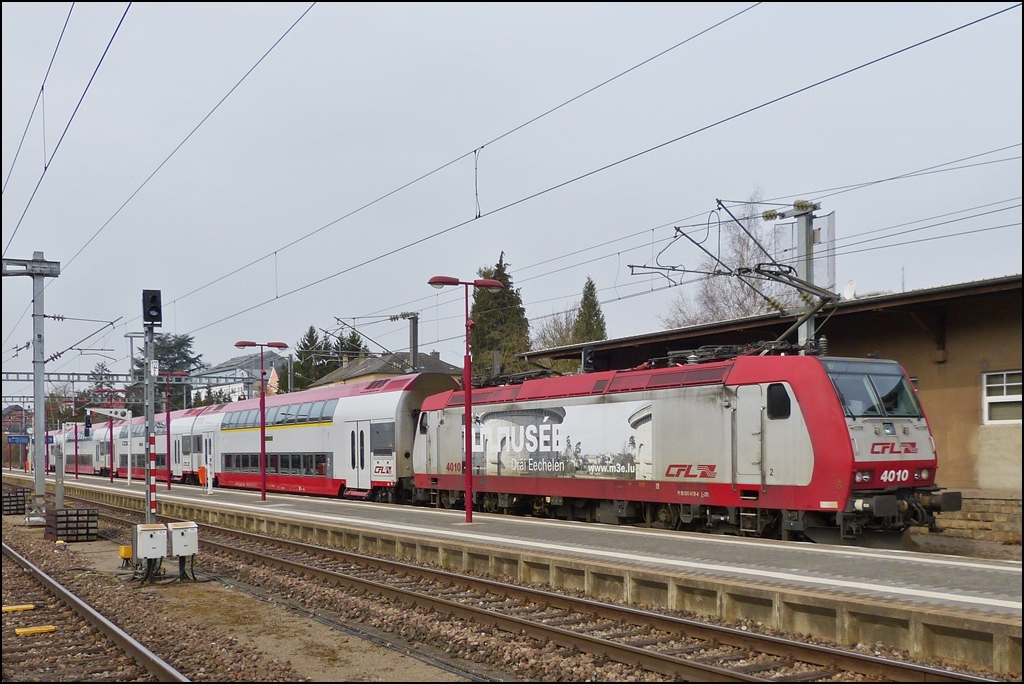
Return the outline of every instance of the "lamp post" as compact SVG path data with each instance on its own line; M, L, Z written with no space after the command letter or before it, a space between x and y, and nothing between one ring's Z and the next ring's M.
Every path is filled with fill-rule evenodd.
M185 371L171 371L167 372L160 372L159 376L165 379L165 422L166 446L167 491L171 490L172 465L171 464L172 445L170 411L170 393L169 389L171 377L188 377L189 373Z
M261 484L261 500L266 501L266 419L265 396L265 380L266 372L264 366L264 349L268 347L276 349L287 349L288 345L282 342L275 342L259 343L247 340L236 341L235 347L241 349L255 347L260 347L261 378L259 414L260 412L260 462Z
M469 293L470 287L485 289L493 293L501 291L505 287L500 281L492 279L479 279L472 281L461 281L454 277L446 276L434 276L427 282L433 287L439 289L443 287L461 285L465 286L465 349L463 377L465 412L465 450L464 471L466 522L471 524L473 505L472 478L472 436L473 431L471 398L472 386L472 362L470 352L470 332L475 325L469 315Z

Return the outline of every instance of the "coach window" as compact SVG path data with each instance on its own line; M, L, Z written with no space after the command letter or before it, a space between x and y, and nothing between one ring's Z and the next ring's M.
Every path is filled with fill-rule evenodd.
M267 472L273 474L278 473L279 462L279 458L277 454L267 454Z
M338 399L332 399L327 401L321 415L321 420L327 422L333 422L333 417L338 403Z
M280 407L274 407L267 408L267 412L265 422L266 425L274 425L276 420L277 414Z
M229 454L225 454L223 458L224 458L224 469L229 470L233 469L233 455Z
M123 427L122 427L119 433L119 439L123 439L128 437L128 430L127 426Z
M291 405L284 407L282 414L283 414L281 422L287 424L291 424L296 422L297 409L297 405Z
M302 474L307 475L314 475L314 459L312 454L302 454L302 461L303 467Z
M310 413L309 418L309 422L320 422L322 417L322 412L324 407L326 403L325 401L318 401L313 403Z
M305 423L309 418L312 402L308 403L304 403L300 405L298 412L297 423Z
M768 386L767 395L767 408L768 418L774 420L788 419L791 414L791 403L790 398L785 386L780 383L773 383Z
M316 471L316 475L321 476L327 476L327 458L326 454L315 454Z
M183 436L181 439L181 453L184 455L191 455L191 448L192 440L191 436Z
M990 373L984 374L983 416L984 424L1009 424L1022 422L1022 374L1020 370L1003 372Z

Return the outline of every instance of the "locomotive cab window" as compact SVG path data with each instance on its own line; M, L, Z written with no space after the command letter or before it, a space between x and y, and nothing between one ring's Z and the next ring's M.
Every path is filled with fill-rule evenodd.
M424 412L419 415L419 433L425 435L428 431L428 413Z
M789 394L785 386L780 383L773 383L768 386L767 393L767 410L768 418L772 420L779 420L788 419L791 414L791 402Z
M829 360L823 361L847 415L853 418L874 417L903 417L920 418L922 414L913 389L897 364L890 362L870 362Z

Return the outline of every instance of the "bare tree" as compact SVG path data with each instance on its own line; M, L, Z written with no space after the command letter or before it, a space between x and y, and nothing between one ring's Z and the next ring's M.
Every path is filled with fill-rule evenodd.
M784 288L777 283L759 279L746 278L746 282L735 276L713 275L699 280L692 297L682 290L670 303L668 313L659 319L666 328L685 327L762 314L773 310L767 299L774 298L777 302L783 295ZM702 246L712 253L728 268L752 267L770 260L763 250L732 220L725 216L717 236L712 231ZM757 190L747 200L737 218L762 247L771 251L773 243L771 227L762 222L760 212L761 191ZM723 267L710 257L704 257L696 269L704 272L722 271ZM719 242L709 244L716 236Z
M569 308L560 312L554 312L550 315L543 318L539 324L535 323L536 326L533 345L535 349L544 349L574 344L573 329L576 323L578 304L574 302Z

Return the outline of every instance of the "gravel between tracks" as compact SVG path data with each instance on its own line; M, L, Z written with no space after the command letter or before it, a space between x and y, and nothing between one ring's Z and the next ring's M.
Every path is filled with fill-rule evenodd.
M217 583L138 586L138 582L127 582L128 576L93 569L90 560L70 545L59 551L53 542L42 540L42 529L10 524L24 517L3 518L3 540L92 605L194 681L464 681L461 677L357 638L348 638L313 620L302 618L287 610L244 595ZM32 673L10 672L5 668L4 681L23 681L34 678Z

